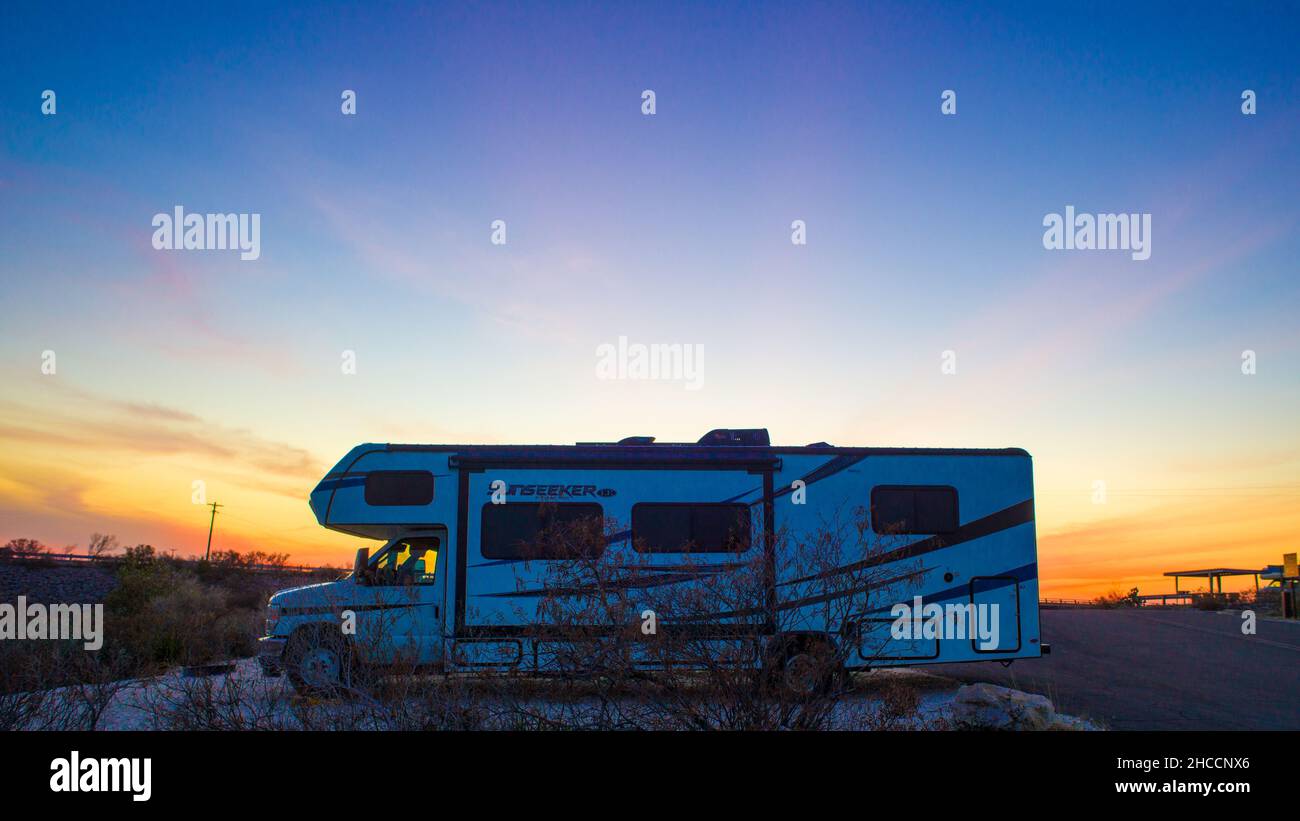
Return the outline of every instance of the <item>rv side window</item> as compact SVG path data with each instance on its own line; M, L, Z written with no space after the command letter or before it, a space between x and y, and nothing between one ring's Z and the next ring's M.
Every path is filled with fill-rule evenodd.
M955 531L959 523L957 490L949 486L878 486L872 489L871 500L872 529L879 534L943 534Z
M482 509L480 544L482 557L489 559L536 559L549 560L599 557L603 552L603 507L593 503L512 503L498 504L486 503ZM594 530L578 527L580 523L593 521Z
M432 502L434 495L434 475L427 471L373 471L366 476L364 495L367 504L377 506L426 505Z
M749 506L741 504L640 503L633 506L632 515L633 545L638 552L667 553L742 552L752 547Z

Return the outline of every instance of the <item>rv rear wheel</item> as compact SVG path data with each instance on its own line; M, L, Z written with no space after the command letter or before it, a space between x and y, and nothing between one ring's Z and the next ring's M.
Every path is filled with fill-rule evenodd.
M299 694L316 696L334 694L351 683L353 663L351 647L344 638L327 629L303 629L294 633L285 650L285 669L292 685Z
M816 640L787 643L783 651L778 657L779 661L774 672L778 674L778 683L782 690L788 694L800 698L808 698L826 693L844 672L835 661L832 647L827 642Z

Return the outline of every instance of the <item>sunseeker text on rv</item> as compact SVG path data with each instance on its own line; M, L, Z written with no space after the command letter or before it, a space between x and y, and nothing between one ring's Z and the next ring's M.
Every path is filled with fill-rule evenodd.
M590 496L597 497L610 497L616 495L617 491L611 488L600 488L588 485L550 485L528 484L509 484L506 490L506 496L530 496L564 498L573 498ZM487 495L492 495L495 491L489 487Z

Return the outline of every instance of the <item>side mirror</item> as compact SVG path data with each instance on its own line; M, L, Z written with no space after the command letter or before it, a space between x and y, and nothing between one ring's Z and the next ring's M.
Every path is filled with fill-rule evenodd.
M369 547L361 547L357 549L354 559L353 574L354 578L360 583L365 583L369 559Z

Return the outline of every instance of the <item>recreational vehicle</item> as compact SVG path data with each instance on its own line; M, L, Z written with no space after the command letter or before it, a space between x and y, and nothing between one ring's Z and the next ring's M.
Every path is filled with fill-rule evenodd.
M383 627L384 641L372 643L364 664L381 666L399 658L447 672L491 667L545 673L548 612L542 604L557 567L581 560L526 547L548 526L588 518L606 522L597 553L623 557L619 588L652 603L664 591L690 588L751 560L765 567L761 605L720 611L686 625L662 614L657 630L691 629L748 641L754 666L794 667L816 646L840 648L847 668L1034 658L1048 651L1040 640L1031 458L1021 449L837 447L821 442L804 446L772 446L764 429L719 429L692 443L656 443L652 436L564 446L362 444L350 451L313 489L309 504L322 527L383 543L375 552L358 549L352 574L338 581L282 591L272 597L259 660L269 676L288 672L296 687L309 689L344 676L354 641ZM834 560L814 567L786 561L782 551L856 510L873 548L839 548ZM955 610L993 619L990 630L952 635L919 622L923 613Z

